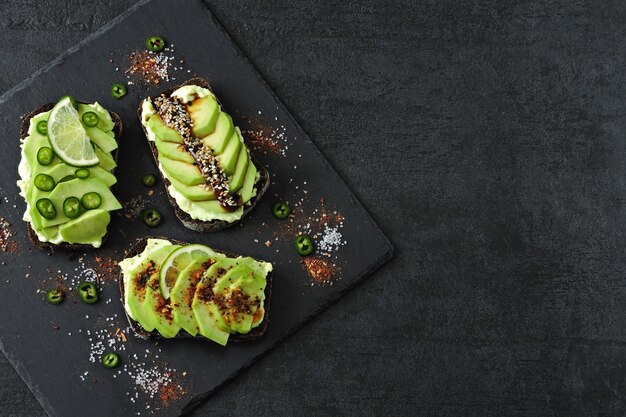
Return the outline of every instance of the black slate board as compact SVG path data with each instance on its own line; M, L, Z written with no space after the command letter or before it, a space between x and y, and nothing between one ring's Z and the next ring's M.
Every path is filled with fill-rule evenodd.
M0 289L0 340L2 349L50 416L173 415L184 413L275 345L391 257L392 246L325 159L200 1L180 2L156 0L141 2L102 29L0 98L0 133L5 143L0 158L0 177L2 181L0 215L11 223L17 252L2 254ZM124 126L117 177L121 180L116 191L122 203L145 191L139 180L144 172L156 170L135 113L140 98L167 87L132 86L129 96L117 102L108 95L111 82L123 79L124 57L129 52L141 49L143 40L153 33L162 33L174 46L176 57L185 61L183 70L172 72L171 86L195 75L202 76L211 82L216 93L237 124L245 128L247 121L242 115L256 115L263 121L283 128L290 145L284 157L258 155L275 175L268 194L241 226L215 234L197 234L182 227L175 218L162 190L157 188L150 204L165 213L166 220L156 233L177 239L208 244L228 251L246 254L273 262L275 269L270 328L262 341L246 344L232 344L226 348L190 340L165 341L158 345L129 335L121 354L127 367L145 363L144 370L167 365L185 393L165 404L157 398L151 398L136 386L127 372L107 370L89 361L90 351L101 333L126 325L116 283L102 284L103 302L93 306L82 305L71 299L57 308L46 304L37 292L47 278L61 273L69 276L67 284L76 279L79 254L58 252L50 256L31 247L21 217L24 206L14 184L17 179L19 117L42 104L69 93L80 99L99 102L122 117ZM269 214L274 194L293 201L303 195L303 189L308 190L305 210L312 211L321 197L346 217L341 231L347 243L337 251L341 273L331 286L313 286L288 240L280 239L269 248L262 244L280 224ZM120 259L137 238L155 233L137 220L114 215L109 241L97 256ZM86 254L82 259L90 266L95 254Z

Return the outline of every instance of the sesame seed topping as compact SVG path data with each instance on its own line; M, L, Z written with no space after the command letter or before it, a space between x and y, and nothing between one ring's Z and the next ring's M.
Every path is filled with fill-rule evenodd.
M218 200L223 207L233 209L237 207L241 204L241 199L236 195L230 194L230 176L219 167L218 161L211 148L205 145L202 140L193 135L193 121L190 116L186 105L180 97L169 97L164 94L152 100L160 117L166 125L178 131L183 138L184 147L192 156L205 179L217 196Z

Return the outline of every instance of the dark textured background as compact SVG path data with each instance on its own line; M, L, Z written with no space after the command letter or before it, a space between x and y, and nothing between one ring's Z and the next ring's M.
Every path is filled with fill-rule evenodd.
M328 2L252 2L230 0L209 3L211 9L397 246L395 259L213 397L192 416L324 415L601 416L624 415L626 406L626 259L626 142L626 6L622 1L592 2L515 1L506 6L494 1L364 2L347 0ZM6 90L123 11L133 1L3 0L0 4L0 92ZM44 417L43 411L5 359L0 357L0 417Z

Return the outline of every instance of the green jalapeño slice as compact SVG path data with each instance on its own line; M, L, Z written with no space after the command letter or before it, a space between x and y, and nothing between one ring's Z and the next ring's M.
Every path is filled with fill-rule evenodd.
M82 168L80 168L75 171L75 176L80 179L85 179L89 177L90 176L90 172L88 169Z
M155 175L153 174L147 174L143 176L142 180L142 184L147 187L151 187L155 185L156 181L157 180Z
M54 179L50 176L46 174L39 174L34 178L34 183L35 187L42 191L50 191L55 187L55 183Z
M275 203L272 207L272 212L275 217L279 219L284 219L288 217L290 213L290 208L287 203L280 201Z
M295 240L295 246L297 251L300 255L305 256L311 254L313 250L313 243L311 238L307 235L299 235Z
M84 195L81 199L81 203L84 208L88 210L97 209L102 203L102 199L100 195L96 192L89 192Z
M64 293L61 289L57 288L56 288L49 290L46 295L46 300L51 304L55 305L59 304L63 301L64 297Z
M146 45L147 49L153 52L158 52L162 51L165 47L166 43L164 38L161 36L155 35L157 36L152 36L147 39L146 40Z
M120 99L126 95L127 93L127 89L125 85L119 82L116 82L112 84L111 89L111 93L112 97L116 99Z
M36 128L37 132L43 135L46 135L47 137L47 121L39 121L36 126Z
M75 197L69 197L64 200L63 207L63 211L66 217L73 219L78 217L80 213L80 206L81 204L79 199Z
M99 297L99 292L96 286L93 282L86 281L82 283L78 286L77 291L78 295L82 302L89 304L94 304L98 301Z
M148 209L144 212L143 217L143 219L146 225L150 227L155 227L159 225L161 221L161 215L157 210L153 209Z
M118 366L120 361L119 355L118 355L114 352L109 352L104 354L101 358L101 362L104 367L109 368L114 368Z
M56 216L56 210L53 203L50 199L46 198L42 198L37 201L35 205L37 210L41 216L47 219L54 219Z
M99 118L96 113L92 111L88 111L83 114L81 118L82 118L82 121L86 126L91 127L97 126L98 122L99 122Z
M42 165L46 166L51 164L55 156L55 154L51 147L43 147L38 150L37 155L37 161Z

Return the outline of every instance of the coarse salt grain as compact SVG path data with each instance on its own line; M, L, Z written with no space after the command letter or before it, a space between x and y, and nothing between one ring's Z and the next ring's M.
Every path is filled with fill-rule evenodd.
M326 225L320 239L318 240L317 245L321 250L329 252L337 250L340 246L344 244L341 233L339 230L339 226L330 227Z

